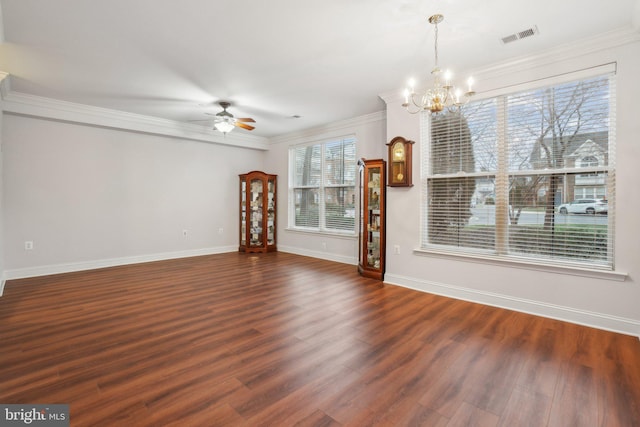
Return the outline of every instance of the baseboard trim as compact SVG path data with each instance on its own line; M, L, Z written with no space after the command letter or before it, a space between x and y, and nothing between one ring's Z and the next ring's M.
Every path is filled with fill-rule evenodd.
M182 258L231 252L237 251L237 246L223 246L225 247L206 248L202 249L135 256L91 261L40 266L18 269L12 269L4 271L4 278L0 286L0 297L2 293L6 281L27 278L89 270L132 264ZM349 257L292 247L282 246L278 246L279 251L317 258L354 265L357 265L357 260Z
M207 248L192 250L153 254L91 261L72 263L40 266L20 269L6 270L4 274L5 280L11 280L65 273L97 269L124 265L158 261L222 253L237 251L237 246L225 246L223 247ZM0 291L0 296L4 287L4 280Z
M640 322L636 320L546 303L487 292L430 281L420 280L409 277L386 273L385 283L443 296L502 308L582 325L638 337L640 339ZM6 281L26 278L119 266L124 265L215 254L237 251L237 246L220 247L128 257L74 263L51 265L21 269L6 270L0 284L0 295L2 297ZM278 251L353 265L357 265L357 258L286 246L279 246Z
M324 252L318 251L314 251L296 247L278 245L278 251L289 253L332 261L347 264L353 265L357 265L357 259L351 257Z
M472 302L530 314L595 328L633 336L640 338L640 321L562 306L487 292L479 291L472 289L397 275L386 273L384 282L420 291Z

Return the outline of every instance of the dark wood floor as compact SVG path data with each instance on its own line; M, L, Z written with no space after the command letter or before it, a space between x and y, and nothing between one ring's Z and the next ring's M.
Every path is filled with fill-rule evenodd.
M29 279L9 281L0 302L0 403L69 403L72 426L230 426L234 425L301 426L640 426L640 341L636 338L496 308L426 294L359 277L352 266L283 253L253 255L230 253Z

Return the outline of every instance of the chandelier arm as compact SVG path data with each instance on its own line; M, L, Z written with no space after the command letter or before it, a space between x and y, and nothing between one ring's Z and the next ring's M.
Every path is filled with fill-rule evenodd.
M403 107L404 105L406 111L410 114L416 114L421 112L425 110L421 108L418 108L414 110L412 110L410 105L408 104L403 104Z
M424 99L421 103L417 102L415 96L417 95L416 93L412 93L405 101L402 105L406 110L408 112L411 114L416 114L420 112L425 110L424 105L423 107L424 101ZM415 107L415 111L413 108L411 107Z

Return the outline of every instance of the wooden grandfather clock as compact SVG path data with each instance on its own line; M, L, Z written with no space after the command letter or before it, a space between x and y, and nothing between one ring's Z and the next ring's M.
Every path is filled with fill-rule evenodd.
M415 143L400 136L397 136L387 143L388 149L388 186L393 187L409 187L413 186L412 181L412 145Z

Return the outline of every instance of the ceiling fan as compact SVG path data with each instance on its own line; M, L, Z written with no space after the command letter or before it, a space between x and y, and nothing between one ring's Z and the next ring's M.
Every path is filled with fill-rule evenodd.
M256 128L246 123L255 123L254 118L235 118L232 114L227 111L227 109L231 104L225 101L220 101L219 105L224 109L216 114L210 113L204 113L215 117L214 125L215 129L225 134L233 130L234 127L239 127L250 131Z

